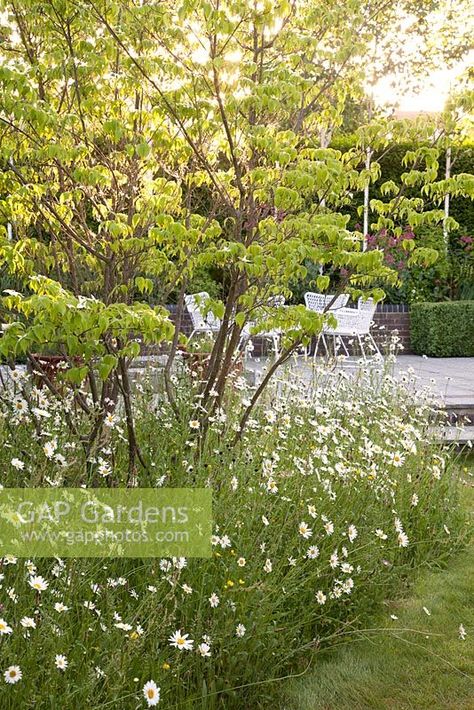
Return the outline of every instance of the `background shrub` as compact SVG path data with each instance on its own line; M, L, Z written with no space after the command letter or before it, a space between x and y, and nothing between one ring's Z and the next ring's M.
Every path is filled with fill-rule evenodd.
M380 155L374 152L373 159L381 165L381 177L370 188L370 199L385 199L379 189L384 182L391 180L400 185L401 175L408 170L401 162L407 151L414 151L420 148L420 143L403 143L393 144ZM460 224L460 233L472 233L474 229L474 202L468 198L460 197L451 197L450 204L450 215ZM470 144L452 147L452 175L471 172L474 164L474 145ZM331 143L331 147L338 150L346 151L356 146L356 137L351 135L336 137ZM353 224L361 219L356 209L363 204L363 192L354 194L349 210ZM441 149L439 157L439 178L443 180L445 165L445 151ZM419 188L416 188L413 194L417 194Z
M400 283L395 286L380 283L386 294L386 301L393 304L453 300L474 299L474 201L463 197L450 197L450 214L459 224L459 229L451 231L446 246L441 225L424 225L413 229L407 224L400 239L384 231L369 235L369 246L384 250L386 264L399 270ZM370 199L385 200L380 188L386 182L391 180L400 185L402 174L408 170L403 164L403 158L407 152L417 150L421 144L412 142L393 144L380 154L375 152L372 158L381 166L381 176L370 187ZM414 236L418 246L437 249L439 257L430 267L407 264L409 254L401 249L401 241L407 238L407 234ZM469 144L452 148L452 175L471 172L474 161L474 146ZM307 263L308 278L291 283L294 303L303 302L304 291L315 290L314 279L319 273L319 265ZM345 203L341 211L350 216L349 227L362 229L360 211L363 205L363 191L353 193L349 203ZM331 143L331 148L347 152L356 146L357 140L355 134L336 136ZM331 276L331 291L338 287L339 271L324 271ZM439 178L443 179L446 157L443 149L439 156ZM404 189L407 197L419 196L419 187Z
M411 306L411 340L414 353L437 357L465 357L474 356L474 301L459 301L455 302L431 303L416 303Z

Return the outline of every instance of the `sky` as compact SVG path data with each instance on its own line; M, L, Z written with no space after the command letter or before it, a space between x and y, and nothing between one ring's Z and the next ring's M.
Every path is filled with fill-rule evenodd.
M374 100L378 103L395 105L400 111L435 112L442 111L451 89L456 86L456 79L468 66L473 64L474 52L469 58L450 69L445 68L432 72L426 79L421 89L416 93L399 91L394 94L394 90L391 85L393 77L387 76L380 80L373 89Z

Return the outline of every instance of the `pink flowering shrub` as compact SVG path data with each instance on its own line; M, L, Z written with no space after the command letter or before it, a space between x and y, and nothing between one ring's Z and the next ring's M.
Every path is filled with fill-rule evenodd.
M386 229L367 236L368 249L378 249L383 252L385 264L398 272L399 282L397 286L383 287L387 294L387 303L411 303L415 302L472 299L474 292L474 240L473 236L454 234L450 235L447 248L441 227L422 227L415 231L409 227L405 227L401 235L397 236ZM405 240L416 240L418 246L433 248L438 252L438 260L428 268L409 264L410 251L402 246Z

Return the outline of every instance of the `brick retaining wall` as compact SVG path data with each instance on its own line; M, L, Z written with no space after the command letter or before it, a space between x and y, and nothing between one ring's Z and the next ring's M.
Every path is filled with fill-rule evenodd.
M181 319L181 326L180 330L188 336L192 333L192 322L189 313L184 307ZM174 324L175 323L176 317L176 313L177 307L173 304L166 306L170 313L170 318Z
M373 330L374 337L378 344L383 343L388 334L398 331L397 334L403 347L403 354L412 353L410 341L410 319L408 306L404 304L395 305L389 304L379 304L374 317L375 328Z

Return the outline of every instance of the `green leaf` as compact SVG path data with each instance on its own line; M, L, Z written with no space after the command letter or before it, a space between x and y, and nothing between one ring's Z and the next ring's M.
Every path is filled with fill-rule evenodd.
M330 277L327 275L319 275L316 279L316 283L318 290L322 292L326 291L329 286L330 282Z
M106 354L101 360L98 366L98 372L101 379L105 381L109 376L112 371L117 365L118 361L117 357L116 357L111 354Z
M84 381L88 374L89 370L88 366L84 366L82 367L73 367L66 371L64 377L69 381L74 384L79 385Z
M241 312L240 312L236 314L235 319L237 326L241 328L244 324L246 319L246 317L245 313Z
M135 149L137 154L141 159L145 158L150 154L151 150L150 145L146 142L142 142L137 145L136 145Z

